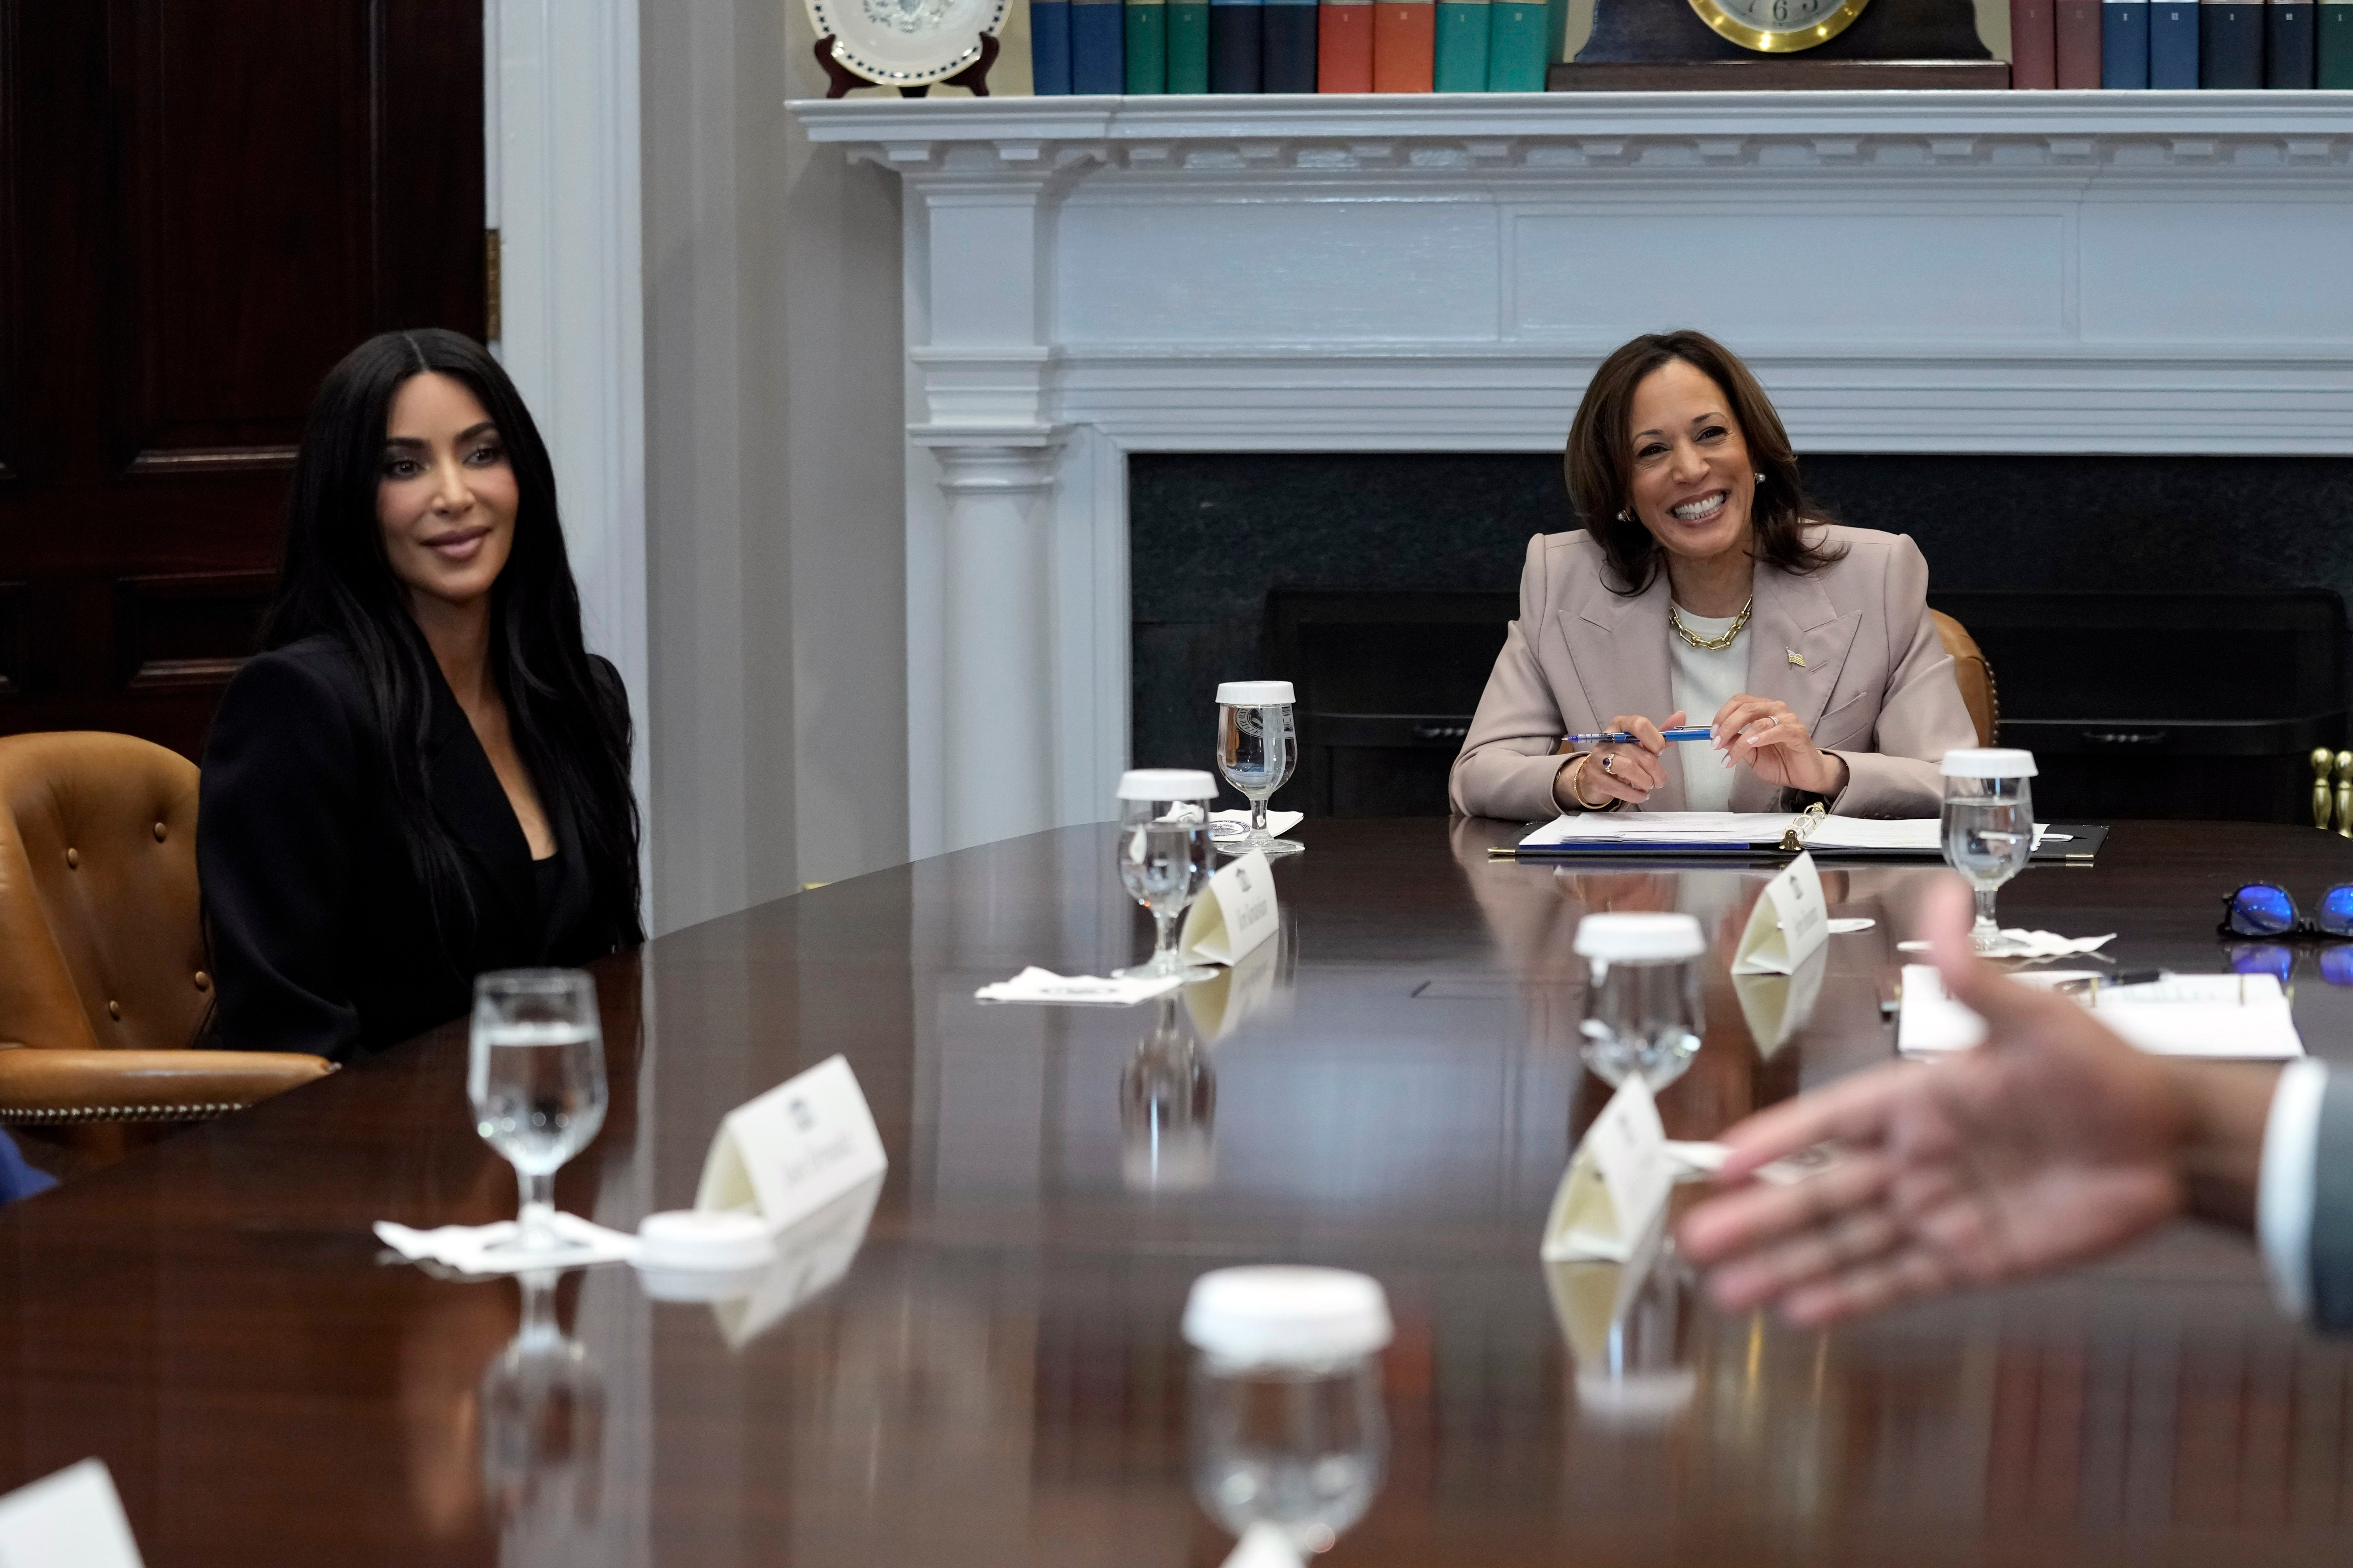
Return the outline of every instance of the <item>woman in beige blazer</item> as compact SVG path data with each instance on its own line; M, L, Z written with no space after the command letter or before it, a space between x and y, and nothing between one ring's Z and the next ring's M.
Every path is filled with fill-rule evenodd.
M1450 797L1456 813L1532 820L1582 810L1796 809L1815 799L1850 816L1934 816L1941 800L1937 763L1945 750L1975 745L1975 732L1926 606L1927 565L1909 537L1831 525L1806 515L1794 452L1768 398L1737 357L1702 333L1681 331L1641 336L1615 352L1597 372L1573 423L1567 456L1568 489L1581 516L1604 519L1600 528L1534 537L1521 582L1521 603L1451 776ZM1710 726L1714 741L1667 744L1659 731L1686 722ZM1631 732L1635 742L1566 748L1562 738L1577 732Z

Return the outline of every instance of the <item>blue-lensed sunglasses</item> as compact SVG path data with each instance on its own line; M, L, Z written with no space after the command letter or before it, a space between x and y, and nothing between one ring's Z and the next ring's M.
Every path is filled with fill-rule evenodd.
M2232 943L2226 951L2230 971L2242 974L2270 973L2284 986L2292 983L2301 956L2295 948L2280 942ZM2323 983L2332 986L2353 986L2353 944L2332 944L2318 952L2318 968Z
M2313 916L2304 917L2291 894L2276 884L2261 882L2243 885L2227 898L2224 916L2220 928L2222 933L2278 941L2304 937L2353 940L2353 883L2341 883L2326 889Z

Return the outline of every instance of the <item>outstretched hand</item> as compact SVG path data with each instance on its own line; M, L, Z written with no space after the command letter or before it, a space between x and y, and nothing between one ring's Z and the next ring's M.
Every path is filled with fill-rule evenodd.
M1937 1064L1892 1063L1768 1110L1732 1128L1718 1182L1736 1187L1693 1210L1677 1232L1684 1253L1709 1271L1708 1289L1719 1306L1735 1311L1776 1302L1791 1321L1814 1325L1882 1310L1909 1300L2034 1273L2108 1251L2182 1213L2189 1196L2185 1158L2206 1119L2183 1071L2128 1047L2073 1002L2003 978L1969 950L1968 890L1952 879L1926 900L1927 935L1948 992L1988 1021L1986 1044ZM1788 1186L1746 1182L1762 1165L1830 1142L1840 1156L1819 1174Z

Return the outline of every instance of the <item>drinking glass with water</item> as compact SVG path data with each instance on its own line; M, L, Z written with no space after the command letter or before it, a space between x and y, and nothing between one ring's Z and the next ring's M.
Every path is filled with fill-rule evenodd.
M1384 1480L1388 1446L1377 1353L1391 1339L1391 1322L1380 1284L1364 1275L1327 1268L1261 1267L1220 1269L1195 1280L1182 1323L1185 1337L1197 1349L1191 1395L1190 1445L1195 1494L1210 1515L1233 1532L1272 1531L1297 1554L1321 1552L1364 1516Z
M1704 1028L1696 963L1706 945L1699 921L1688 913L1629 913L1588 914L1578 924L1573 947L1588 965L1579 1022L1583 1057L1594 1072L1614 1089L1638 1073L1654 1092L1683 1075L1702 1045Z
M2037 773L2032 753L2020 749L1972 749L1948 751L1939 767L1943 776L1942 833L1945 859L1972 886L1976 899L1976 917L1971 934L1973 949L1980 954L1998 955L2006 946L1995 916L1997 890L2027 866L2035 841L2030 779Z
M1217 764L1221 776L1249 801L1252 820L1248 833L1219 842L1220 853L1237 856L1255 850L1271 857L1300 852L1304 847L1297 841L1271 837L1267 826L1267 800L1291 778L1298 761L1293 687L1290 681L1222 682L1216 690L1219 707Z
M529 1253L562 1251L571 1247L554 1228L553 1179L555 1172L595 1138L607 1113L607 1093L601 1027L593 980L581 971L541 969L487 972L477 978L470 1045L469 1089L479 1134L516 1169L521 1194L518 1233L498 1249Z
M1118 790L1120 812L1115 853L1122 884L1152 914L1156 931L1155 951L1146 963L1113 971L1114 978L1176 977L1190 983L1215 977L1215 968L1183 963L1176 947L1179 918L1208 882L1215 858L1208 808L1216 797L1216 783L1201 770L1146 769L1124 773Z

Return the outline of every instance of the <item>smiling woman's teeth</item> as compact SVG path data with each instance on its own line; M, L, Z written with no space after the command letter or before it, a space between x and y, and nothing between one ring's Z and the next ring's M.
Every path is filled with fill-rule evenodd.
M1717 492L1713 495L1672 509L1672 515L1683 521L1698 521L1713 515L1725 506L1729 492Z

